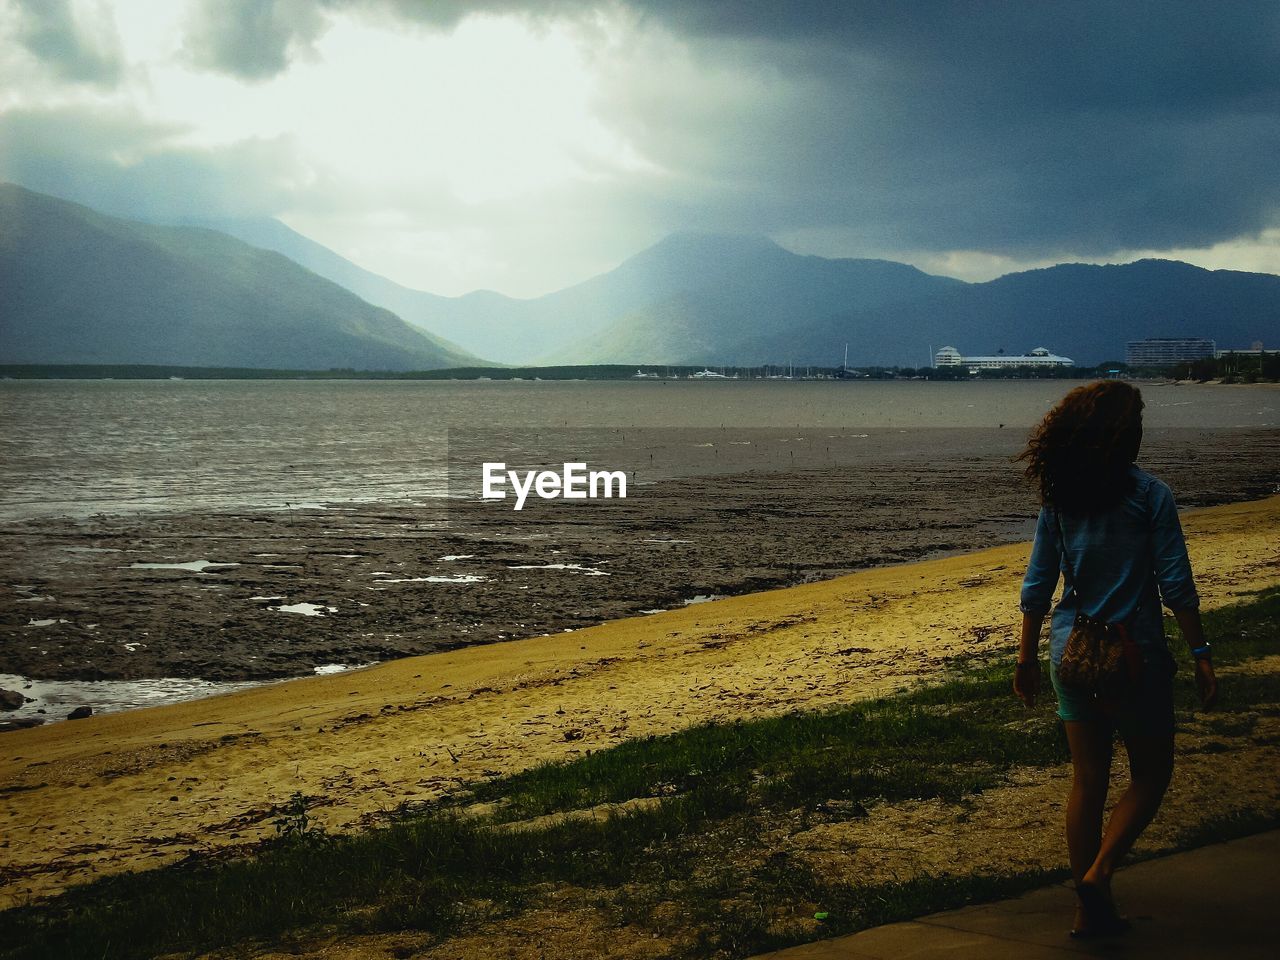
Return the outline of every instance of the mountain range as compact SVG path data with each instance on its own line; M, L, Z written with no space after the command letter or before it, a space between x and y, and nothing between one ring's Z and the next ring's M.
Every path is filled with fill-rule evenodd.
M324 276L479 355L505 363L598 363L751 365L766 363L838 364L847 341L851 364L921 366L939 346L954 345L964 354L1023 353L1041 345L1084 364L1123 359L1127 340L1179 336L1209 337L1225 348L1280 342L1280 276L1200 268L1177 261L1145 260L1119 265L1063 264L975 283L931 275L899 262L869 259L833 259L795 254L764 238L685 233L672 235L608 272L542 297L521 300L484 290L453 299L411 289L364 270L274 220L210 221L208 225L280 252Z
M10 185L0 185L0 362L116 362L299 368L424 369L492 362L753 365L767 363L838 364L848 342L850 365L923 365L933 349L950 344L965 354L1023 353L1041 345L1085 365L1123 358L1126 341L1148 337L1203 336L1226 348L1280 342L1280 276L1204 269L1175 261L1145 260L1119 265L1064 264L971 284L890 261L799 256L764 238L682 233L670 236L605 273L539 298L515 299L487 290L451 298L409 288L366 270L275 220L210 220L173 225L122 220Z
M300 369L340 368L406 370L476 364L476 358L280 255L208 229L148 224L106 216L83 206L7 184L0 185L0 360L10 363L129 363Z
M964 354L1023 354L1041 345L1084 366L1125 359L1126 341L1161 337L1201 337L1215 340L1220 349L1244 349L1258 342L1280 347L1280 276L1225 270L1208 270L1178 261L1147 259L1119 265L1066 264L1008 275L983 283L966 284L933 296L896 303L885 309L852 311L803 324L784 337L768 336L742 344L745 355L782 357L789 348L798 361L811 362L831 357L833 344L847 341L861 363L922 365L930 348L953 344Z

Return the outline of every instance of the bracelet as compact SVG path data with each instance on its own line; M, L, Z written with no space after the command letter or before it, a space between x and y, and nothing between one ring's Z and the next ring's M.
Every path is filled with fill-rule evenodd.
M1210 644L1206 643L1198 647L1191 649L1192 656L1197 660L1206 659L1204 660L1210 659L1211 653L1211 649Z

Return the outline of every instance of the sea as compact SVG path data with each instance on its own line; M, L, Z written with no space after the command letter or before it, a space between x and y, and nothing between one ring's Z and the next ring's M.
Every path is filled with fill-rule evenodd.
M892 431L899 446L937 445L938 431L1007 429L1013 439L1024 434L1074 383L1056 380L979 382L652 380L620 381L486 381L0 380L0 524L43 517L288 508L336 502L415 501L450 495L450 461L477 461L518 450L535 460L542 446L585 458L603 449L626 450L664 435L670 444L691 447L734 443L733 432L768 431L835 438ZM1146 429L1267 429L1280 424L1280 390L1258 387L1143 384ZM751 467L742 455L705 462L689 457L667 457L664 475Z

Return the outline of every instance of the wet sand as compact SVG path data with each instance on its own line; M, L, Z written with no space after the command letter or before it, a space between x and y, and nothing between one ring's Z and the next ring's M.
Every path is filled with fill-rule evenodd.
M470 647L392 662L365 670L272 685L224 696L8 733L0 741L1 894L7 903L55 893L70 882L171 862L193 853L237 849L270 834L273 808L297 789L310 797L319 819L334 830L376 822L400 804L432 799L464 782L714 719L751 717L856 700L935 674L956 654L1013 650L1017 592L1029 547L1019 543L936 559L863 571L836 579L736 597L560 634ZM1280 581L1280 496L1194 511L1183 518L1205 606L1218 605Z
M631 488L629 499L580 503L531 501L519 515L496 503L339 504L293 510L32 520L0 526L0 673L49 680L267 680L516 638L558 633L712 596L733 595L824 579L861 569L1024 540L1032 532L1035 499L1009 458L1020 448L1021 430L976 430L874 432L855 441L867 450L853 466L790 470L779 445L769 469L675 478ZM1153 431L1145 440L1143 464L1170 483L1184 508L1269 496L1280 485L1280 430ZM85 702L101 711L109 697L85 691ZM63 703L42 716L66 715ZM725 447L725 459L747 447Z

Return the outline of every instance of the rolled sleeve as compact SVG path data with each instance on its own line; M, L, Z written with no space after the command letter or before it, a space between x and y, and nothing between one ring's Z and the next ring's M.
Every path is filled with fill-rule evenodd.
M1060 553L1058 532L1048 509L1041 507L1028 567L1022 584L1019 607L1022 612L1031 615L1043 616L1049 611L1060 574Z
M1194 584L1190 562L1172 491L1163 482L1155 481L1151 487L1152 544L1154 569L1162 602L1172 610L1199 608L1199 598Z

